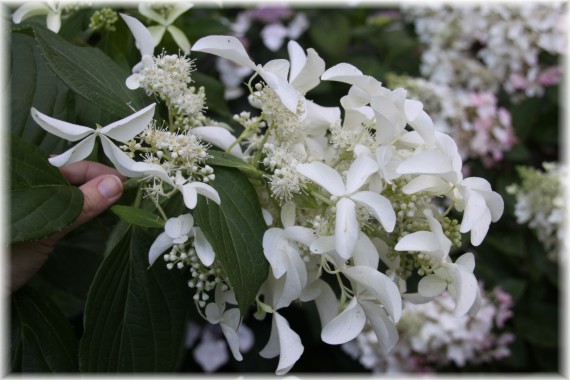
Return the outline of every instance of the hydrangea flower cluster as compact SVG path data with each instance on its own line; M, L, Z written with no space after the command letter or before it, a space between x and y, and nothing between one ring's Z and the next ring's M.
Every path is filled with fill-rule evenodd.
M388 355L382 351L377 338L372 329L367 328L353 340L341 346L344 351L374 373L392 374L415 373L435 373L439 368L453 364L460 367L494 361L498 361L510 356L509 344L516 338L513 334L505 331L505 322L512 317L512 300L509 294L497 287L486 293L480 283L481 299L479 312L473 316L466 315L459 318L452 316L453 299L448 292L430 303L420 304L405 303L402 317L396 326L401 338Z
M559 260L559 253L567 247L562 246L565 242L565 205L564 200L565 188L564 181L568 174L565 166L559 163L550 162L542 164L543 170L521 166L516 168L521 179L521 184L513 184L507 187L507 191L516 197L515 215L519 224L528 223L529 228L533 229L547 252L549 258L554 261Z
M542 96L545 87L560 83L562 69L556 58L566 53L566 29L567 24L565 4L561 2L515 4L503 4L465 5L455 7L440 5L425 7L409 6L403 7L406 18L413 23L420 40L427 45L422 57L421 71L423 75L431 81L456 87L461 87L476 91L497 93L501 83L504 90L511 95L513 100L529 97ZM543 55L548 55L553 58L545 61Z
M462 158L452 137L436 130L421 101L409 99L404 88L390 89L346 62L329 68L314 49L305 50L293 40L287 44L289 59L275 59L260 66L252 61L240 40L232 36L207 36L195 42L191 51L213 54L248 68L254 73L248 83L250 104L259 110L259 114L241 113L233 118L244 126L241 136L234 137L223 125L204 116L204 93L191 86L192 65L186 56L154 54L154 40L149 30L136 19L122 14L136 41L142 57L125 84L132 89L141 87L167 106L168 121L154 120L154 104L126 118L97 130L56 120L33 110L32 115L44 129L73 141L86 139L54 160L60 165L86 157L98 136L108 157L125 176L143 178L146 192L167 223L149 250L149 263L189 271L196 309L208 322L219 325L235 360L242 360L238 328L242 319L232 285L216 258L216 253L192 215L199 195L219 204L220 196L207 182L215 181L215 171L205 163L212 145L253 166L263 181L255 185L268 226L261 247L271 269L256 298L257 318L271 317L272 325L269 341L259 354L267 359L279 356L276 374L288 373L304 351L301 340L281 312L295 303L315 302L322 325L321 339L326 343L339 345L356 338L368 325L372 328L384 353L389 352L399 340L396 325L401 318L403 299L416 304L433 301L446 291L451 295L454 316L473 315L479 307L481 295L474 273L475 259L471 251L456 256L451 248L461 246L461 234L469 233L471 244L480 246L492 222L496 222L503 214L504 202L485 179L462 175ZM323 107L305 96L323 80L340 82L349 88L336 107ZM165 215L158 200L181 192L186 208L178 215ZM121 142L120 149L111 139Z
M507 109L498 106L496 94L489 92L477 92L459 88L454 88L444 84L438 84L424 79L392 74L388 76L388 83L394 87L403 87L407 89L411 97L422 102L426 110L432 117L436 130L450 134L457 143L462 159L479 159L485 166L489 167L502 160L504 152L509 151L517 141L516 135L512 126L510 113Z

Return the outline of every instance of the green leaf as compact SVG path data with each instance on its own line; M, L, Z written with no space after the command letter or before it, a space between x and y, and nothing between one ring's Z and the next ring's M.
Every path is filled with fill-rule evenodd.
M165 265L158 264L148 268L148 250L154 239L141 229L129 226L125 223L119 223L116 231L112 234L105 258L95 278L87 300L84 323L85 332L80 344L80 368L82 372L172 372L176 367L184 349L187 310L191 300L186 283L178 270L167 270Z
M36 40L48 64L52 69L74 92L90 101L96 106L104 110L115 118L122 118L134 112L129 106L140 109L149 104L149 100L141 89L134 91L130 90L124 85L129 73L120 67L116 63L97 48L75 46L47 29L34 25Z
M165 221L161 217L157 215L152 212L134 207L120 205L116 205L111 207L111 211L117 215L121 219L133 225L144 227L157 228L164 228Z
M11 176L10 212L11 224L11 243L33 240L46 237L72 223L79 215L83 206L83 194L78 188L70 186L60 172L48 163L46 154L33 145L12 134L11 139L11 154L10 158Z
M223 84L214 78L194 70L192 73L192 78L194 81L193 86L197 87L204 86L206 93L206 101L210 110L214 111L223 116L231 118L232 114L225 100L224 95L225 88Z
M236 168L248 175L255 178L259 178L260 175L257 169L252 165L230 154L223 152L210 149L208 153L212 156L206 160L206 164L213 166L219 166L231 168Z
M13 372L23 372L27 373L34 372L78 372L78 359L77 355L78 343L74 333L72 327L59 310L49 299L27 285L12 295L11 310L11 368Z
M199 197L199 201L194 213L197 225L201 228L216 253L216 258L221 264L235 292L241 314L244 315L246 311L253 302L261 285L268 276L268 264L263 254L262 241L266 226L261 211L261 207L254 189L245 176L235 169L219 167L215 170L216 180L209 183L219 192L221 202L220 206L212 202L207 202L203 197Z
M31 117L30 110L32 106L45 113L59 119L68 119L72 101L72 94L69 89L51 70L41 55L34 38L24 33L12 33L10 76L11 81L10 92L10 109L11 131L16 135L33 143L49 153L61 152L68 142L50 134L38 127Z
M345 56L350 38L350 23L347 17L341 13L328 10L324 10L312 23L309 33L310 38L318 52L329 56L334 59L338 60Z

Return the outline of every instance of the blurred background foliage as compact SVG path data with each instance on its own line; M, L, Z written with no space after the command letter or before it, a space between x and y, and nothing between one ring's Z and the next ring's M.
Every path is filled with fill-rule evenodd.
M528 98L514 105L504 93L498 93L499 105L511 112L513 126L518 142L495 166L487 167L474 158L468 161L472 175L486 178L505 201L505 212L498 223L493 224L483 244L469 249L476 254L476 277L482 280L487 290L499 285L513 297L515 314L507 323L505 330L513 333L517 339L510 345L511 357L484 365L463 367L451 366L438 369L443 373L513 373L560 372L563 322L560 316L562 273L559 264L550 260L534 232L526 225L518 224L514 215L515 198L505 190L511 184L521 182L515 167L522 165L539 168L543 162L561 161L562 142L561 133L561 94L558 86L551 86L542 97ZM309 28L296 40L305 48L313 47L324 59L328 68L340 62L348 62L386 83L388 74L420 76L420 61L423 48L411 24L400 21L397 7L306 7L298 4L292 8L307 15ZM61 140L36 128L25 110L38 102L54 117L88 124L94 120L101 124L105 121L105 111L90 108L85 99L76 96L49 70L34 44L34 39L25 33L13 33L12 44L20 46L11 55L12 104L26 100L25 105L12 108L12 131L51 154L66 149ZM72 324L77 336L81 336L84 307L90 285L103 258L104 245L117 218L108 212L100 218L72 232L62 241L32 284L36 290L51 300ZM294 368L295 373L367 372L338 347L321 343L319 320L313 306L291 307L283 313L300 337L306 351ZM89 31L88 26L94 9L79 9L64 20L59 36L79 46L94 46L113 59L124 71L128 71L140 58L131 35L123 21L115 23L115 31ZM208 109L212 115L233 125L232 113L250 108L245 97L224 101L224 88L211 56L192 54L200 74L193 77L198 84L207 84ZM198 4L175 22L192 43L204 35L231 33L227 20L234 20L244 7L203 7ZM270 320L254 321L249 314L244 321L255 333L255 346L245 354L243 362L229 361L219 372L273 372L278 359L265 360L257 354L269 337ZM257 64L276 58L287 58L286 42L275 52L268 50L260 36L264 23L254 21L246 34L249 54ZM322 82L308 97L325 106L337 106L336 101L347 92L346 84ZM189 349L181 362L179 372L200 372ZM162 44L166 52L176 53L179 49L167 33ZM145 20L135 9L128 9L129 13ZM206 324L198 315L191 317L197 323ZM33 22L43 23L42 17ZM33 78L24 74L34 72ZM35 93L27 98L25 92Z

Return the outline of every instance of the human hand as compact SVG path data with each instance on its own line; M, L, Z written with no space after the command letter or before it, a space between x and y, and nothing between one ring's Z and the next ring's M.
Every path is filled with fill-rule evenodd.
M72 185L76 185L83 192L84 198L83 208L79 216L72 224L61 231L41 240L29 242L16 243L11 246L11 259L10 263L11 281L10 287L12 292L17 290L36 274L46 261L58 241L69 232L81 225L94 218L112 205L121 197L123 190L122 180L126 179L114 169L95 162L82 161L59 169Z

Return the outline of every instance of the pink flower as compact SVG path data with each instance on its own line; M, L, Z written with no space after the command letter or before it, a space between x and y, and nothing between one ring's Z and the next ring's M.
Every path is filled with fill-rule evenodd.
M555 65L557 66L552 66L546 69L539 74L538 79L538 83L544 86L552 86L560 83L561 78L562 74L561 66Z

